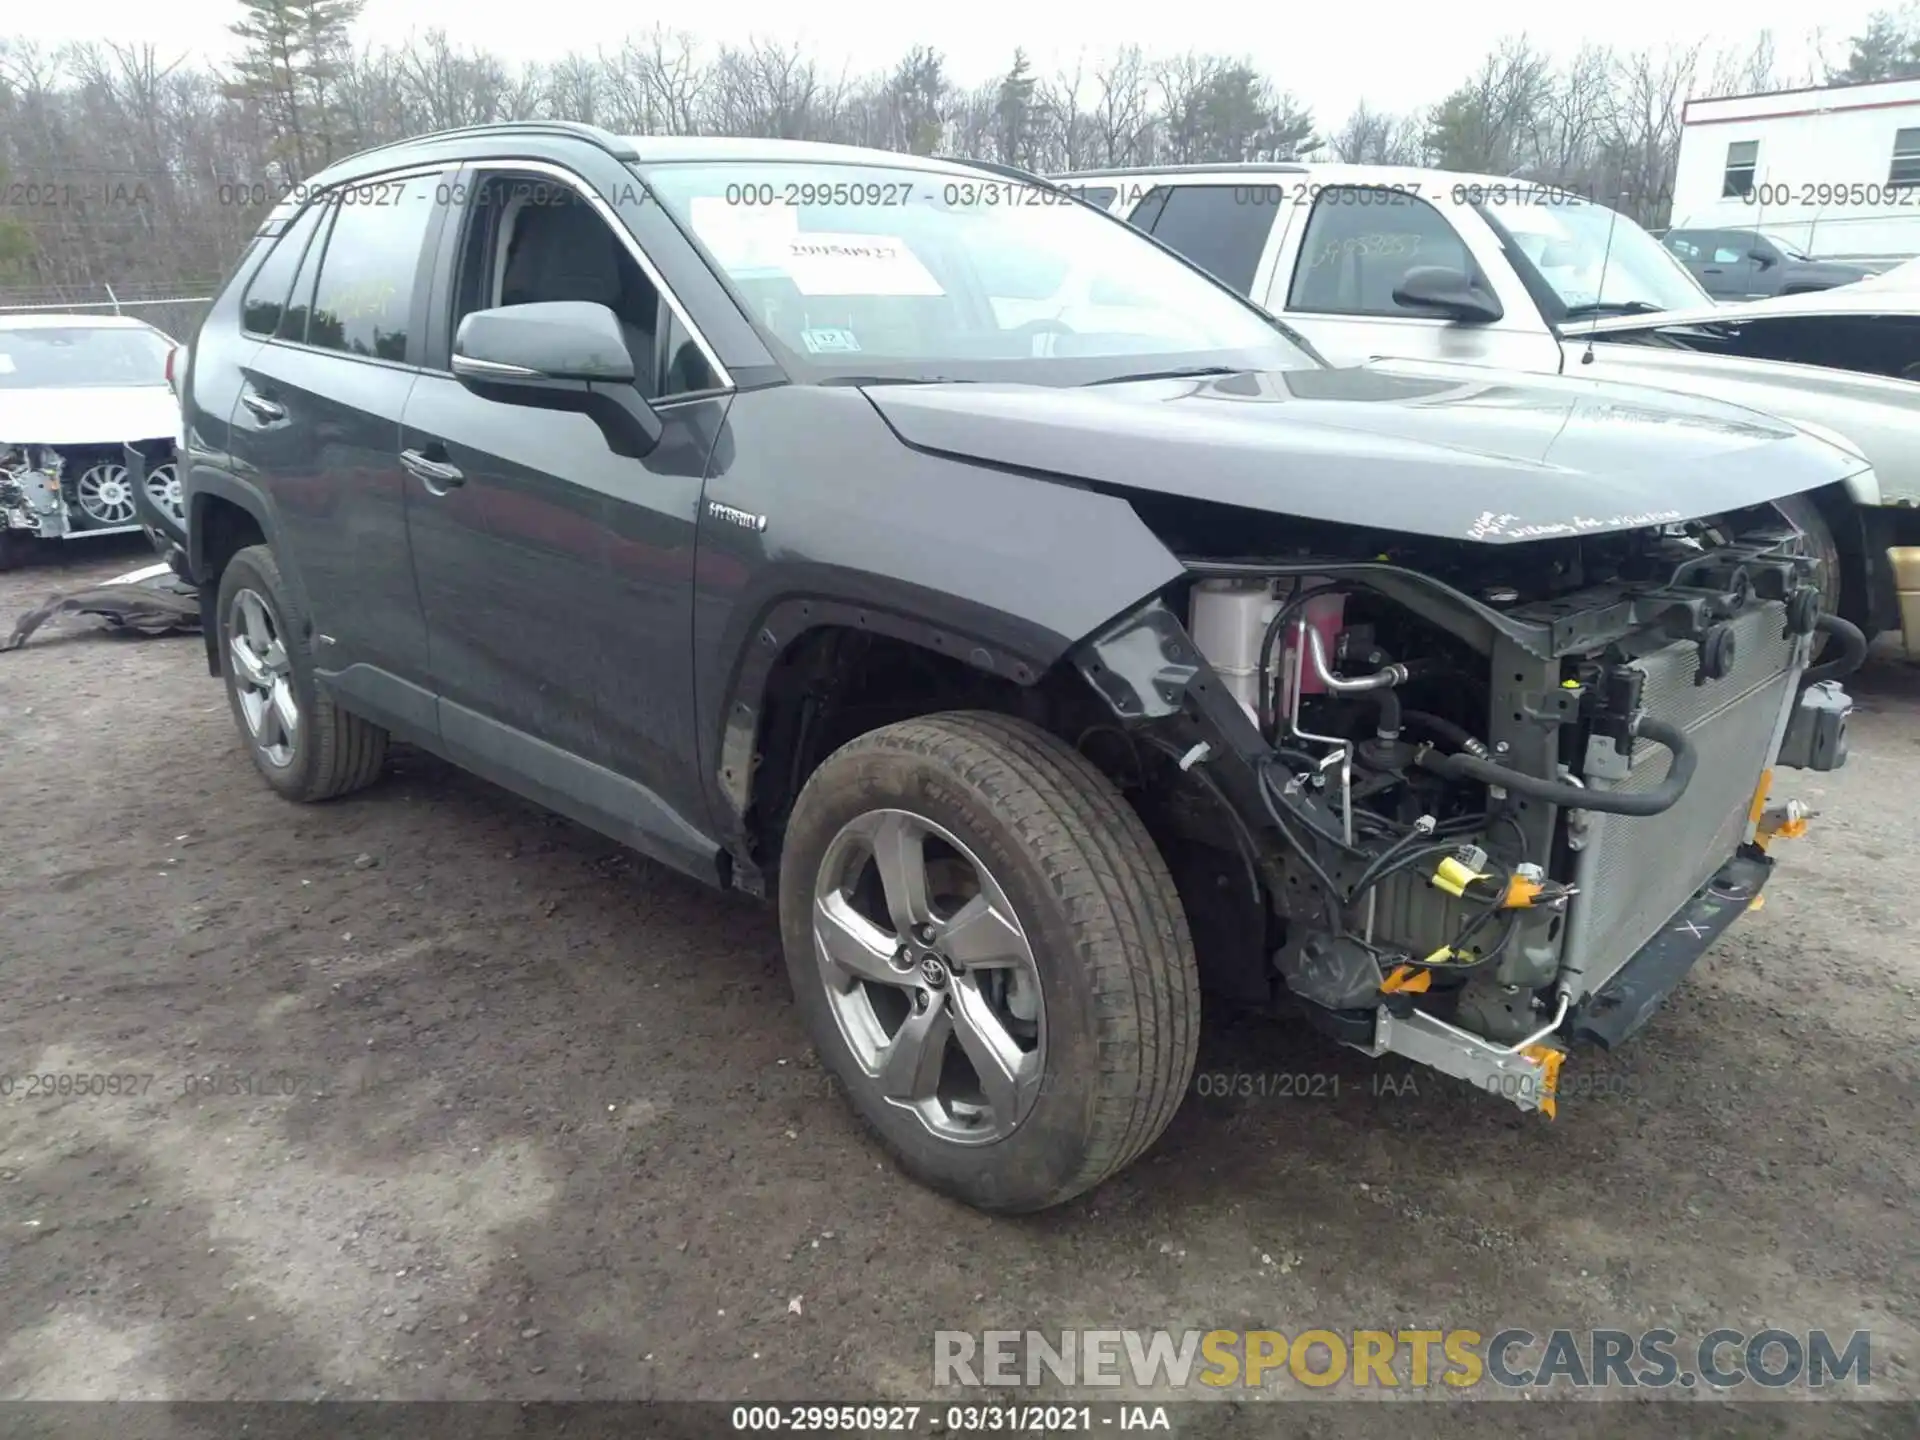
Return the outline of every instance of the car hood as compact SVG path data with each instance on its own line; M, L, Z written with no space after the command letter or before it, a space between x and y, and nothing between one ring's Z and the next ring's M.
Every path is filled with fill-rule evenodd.
M1704 353L1658 344L1627 343L1603 335L1586 361L1587 343L1569 341L1565 347L1568 368L1604 381L1627 382L1716 399L1766 413L1810 429L1840 435L1873 467L1872 495L1855 481L1856 499L1865 504L1920 502L1920 383L1836 368Z
M0 389L0 444L70 445L117 444L127 441L173 437L179 424L179 406L170 388L163 384L143 386Z
M1920 290L1885 284L1870 277L1824 289L1749 301L1704 305L1681 310L1613 316L1561 325L1562 333L1568 336L1636 334L1670 328L1773 316L1920 314Z
M1863 467L1861 461L1782 422L1731 406L1641 389L1445 365L1394 361L1341 369L1307 369L1063 388L1000 384L868 386L867 396L904 442L927 451L1128 489L1176 495L1372 529L1491 543L1625 530L1723 512L1829 484Z

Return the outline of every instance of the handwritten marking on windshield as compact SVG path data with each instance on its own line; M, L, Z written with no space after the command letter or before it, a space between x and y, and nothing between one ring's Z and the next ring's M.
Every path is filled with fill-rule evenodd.
M1468 527L1467 538L1471 540L1545 538L1606 531L1634 529L1674 522L1683 518L1678 510L1621 515L1605 518L1577 516L1564 522L1520 523L1516 514L1484 512Z

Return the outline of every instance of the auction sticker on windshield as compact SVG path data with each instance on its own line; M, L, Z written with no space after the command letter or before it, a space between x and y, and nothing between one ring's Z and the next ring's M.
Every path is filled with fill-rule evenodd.
M900 238L894 236L823 232L805 232L789 237L785 269L803 296L941 296L944 292L932 274Z

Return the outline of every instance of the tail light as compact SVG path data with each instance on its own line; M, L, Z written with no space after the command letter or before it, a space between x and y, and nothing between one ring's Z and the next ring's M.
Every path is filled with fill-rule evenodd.
M176 345L169 348L166 357L164 369L165 381L178 396L178 381L177 358L180 353L180 347Z

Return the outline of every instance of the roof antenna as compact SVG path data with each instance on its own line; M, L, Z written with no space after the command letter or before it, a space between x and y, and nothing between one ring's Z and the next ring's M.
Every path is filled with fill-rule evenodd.
M1619 217L1619 209L1610 209L1610 218L1595 299L1596 312L1594 316L1595 321L1602 317L1599 308L1604 302L1604 289L1615 231ZM1595 332L1589 327L1586 338L1586 346L1580 362L1584 365L1593 363ZM1619 198L1624 205L1628 193L1622 191Z

